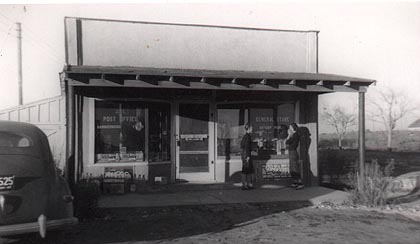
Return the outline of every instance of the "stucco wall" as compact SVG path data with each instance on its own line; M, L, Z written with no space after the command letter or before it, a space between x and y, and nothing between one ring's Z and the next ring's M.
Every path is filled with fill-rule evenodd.
M259 71L298 72L317 72L317 31L289 31L215 27L131 22L95 20L85 20L81 19L81 32L83 65L122 66L130 66L164 68ZM66 18L68 64L77 65L77 39L76 18Z
M310 135L311 143L309 147L309 155L311 170L313 176L318 177L318 98L317 94L310 94L300 101L299 123L298 123L300 127L305 127L309 129Z

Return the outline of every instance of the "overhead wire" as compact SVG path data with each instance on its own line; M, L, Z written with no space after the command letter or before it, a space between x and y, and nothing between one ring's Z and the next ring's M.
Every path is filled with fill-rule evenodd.
M14 21L12 19L8 17L0 11L0 16L2 16L8 20L12 22Z
M55 48L51 45L45 39L38 37L34 31L32 31L26 24L24 25L23 25L27 39L28 37L31 39L35 42L36 42L40 45L43 45L45 48L50 50L51 54L55 56L56 57L61 58L59 53L56 48Z
M3 22L2 21L0 18L0 30L3 29L4 31L8 31L7 30L10 26L9 27L9 23Z
M6 29L0 28L0 32L3 32L7 34L8 33Z
M0 24L1 24L8 29L10 28L10 24L11 25L15 22L8 17L2 13L0 11L0 17L4 18L2 19L0 19Z
M31 30L27 24L22 24L24 34L21 39L32 39L32 45L38 45L42 46L42 45L47 49L43 49L46 51L59 62L63 62L62 58L56 48L49 44L48 41L42 38L38 37L35 31ZM8 17L2 13L0 11L0 18L1 16L11 23L13 23L13 21ZM10 34L9 32L5 32Z
M25 41L30 44L34 47L40 49L38 50L42 50L42 52L47 54L52 58L59 62L63 62L62 58L57 55L56 55L49 50L45 47L40 45L36 42L33 40L29 38L22 38L23 41Z
M3 54L3 51L5 44L11 33L11 30L14 24L14 22L13 20L5 15L0 11L0 15L7 19L11 22L9 29L8 27L8 32L6 36L3 41L3 44L1 45L0 52L0 56L4 55ZM21 20L23 16L26 11L26 9L24 6L24 10L17 19ZM20 21L15 21L15 22L19 22Z
M7 34L8 32L9 34L8 28L9 30L10 26L8 22L10 22L9 20L6 24L6 21L3 21L1 18L0 20L0 25L1 23L0 27L0 31L1 31ZM1 15L0 17L2 17Z
M3 51L6 43L8 39L11 34L11 32L13 25L17 22L21 21L25 12L26 12L26 8L24 8L24 9L18 18L15 18L20 21L14 21L10 18L5 15L0 11L0 16L1 16L6 19L10 22L10 25L8 29L7 34L3 40L3 42L0 49L0 57L4 56L3 55ZM2 66L4 67L0 67L0 70L5 69L11 70L5 65Z
M9 27L9 23L7 23L7 22L2 20L1 18L0 20L0 24L1 24L5 27ZM1 16L0 15L0 17L1 17ZM10 22L10 21L9 20L9 22Z
M3 41L0 48L0 56L4 55L3 54L3 51L5 44L6 43L9 36L10 36L12 27L13 27L13 25L12 23L8 29L7 34L3 40Z

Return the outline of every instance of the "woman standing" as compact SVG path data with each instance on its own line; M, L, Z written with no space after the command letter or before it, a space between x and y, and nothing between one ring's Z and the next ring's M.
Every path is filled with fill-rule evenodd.
M293 182L291 186L292 187L298 190L303 189L304 187L302 183L301 176L301 166L299 163L299 155L297 151L297 148L299 144L300 138L298 131L298 127L296 123L293 123L289 125L288 136L286 140L286 145L288 146L289 154L289 161L290 173L293 180Z
M252 126L247 123L244 127L245 131L245 133L241 141L241 158L243 163L242 168L242 190L246 190L254 188L253 187L252 180L252 176L254 173L254 169L251 157L252 146L252 142L250 133L252 133Z

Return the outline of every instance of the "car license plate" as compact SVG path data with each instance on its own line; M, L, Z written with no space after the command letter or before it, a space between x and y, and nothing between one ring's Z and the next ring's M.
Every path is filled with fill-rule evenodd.
M11 190L13 189L15 180L15 176L13 175L9 175L5 176L0 176L0 191Z

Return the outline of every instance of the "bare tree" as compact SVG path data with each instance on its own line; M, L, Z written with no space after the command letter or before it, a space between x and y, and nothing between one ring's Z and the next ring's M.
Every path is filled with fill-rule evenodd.
M372 121L378 122L384 125L386 130L387 138L387 148L390 152L392 149L392 131L396 128L397 122L410 113L415 110L415 106L411 104L409 99L407 95L401 92L395 90L388 87L378 91L376 98L371 98L369 102L371 106L369 112L369 116Z
M347 113L342 106L337 105L332 108L328 107L329 106L324 106L323 116L327 124L331 125L335 130L335 132L338 138L338 145L341 150L342 148L342 142L349 128L355 125L356 123L356 117L354 113Z

